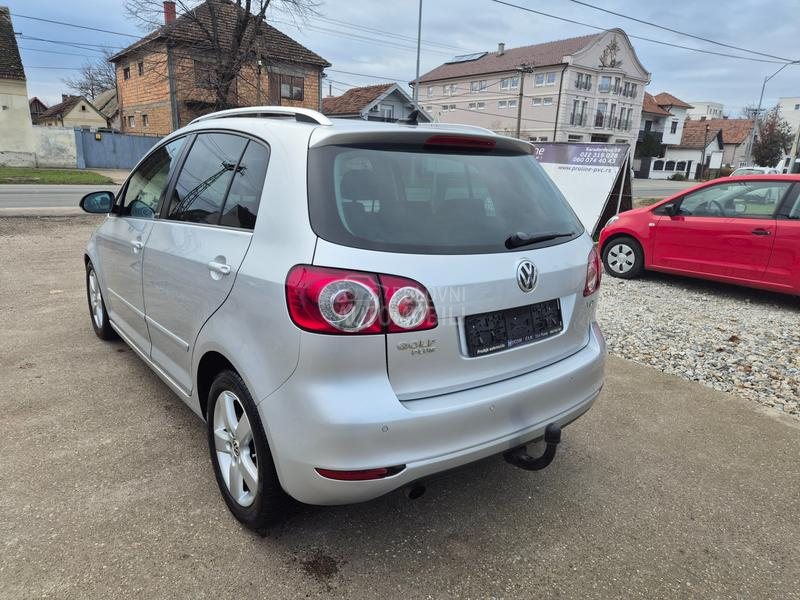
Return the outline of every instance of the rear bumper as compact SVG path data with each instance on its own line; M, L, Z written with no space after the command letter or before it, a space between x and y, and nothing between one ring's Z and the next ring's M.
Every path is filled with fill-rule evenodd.
M325 386L306 377L303 364L282 387L258 405L267 430L279 477L285 490L297 500L311 504L343 504L370 500L419 479L487 457L542 437L546 426L553 422L564 425L576 419L590 408L602 388L604 373L605 343L596 322L592 327L589 343L577 353L545 368L503 381L455 393L401 403L392 390L387 377L353 380L344 379ZM383 479L370 481L335 481L319 476L314 467L338 470L366 469L406 464L400 473Z

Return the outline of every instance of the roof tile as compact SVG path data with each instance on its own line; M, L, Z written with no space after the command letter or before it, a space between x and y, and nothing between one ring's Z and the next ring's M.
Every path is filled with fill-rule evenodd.
M651 94L645 92L643 98L642 113L648 113L653 114L661 116L672 116L672 113L671 113L660 106L659 105Z
M6 7L0 7L0 79L25 80L26 78L15 35L9 9Z
M358 113L384 93L396 84L381 84L369 86L352 88L348 90L340 96L323 98L323 113L327 115L337 115Z
M686 103L674 96L666 92L663 92L658 94L654 97L656 102L661 106L670 106L678 108L690 109L694 107Z
M564 56L573 54L595 41L604 34L600 33L516 48L506 49L502 55L495 52L489 53L476 60L464 62L442 64L420 77L420 83L432 81L477 75L512 71L523 64L539 66L547 66L561 64Z

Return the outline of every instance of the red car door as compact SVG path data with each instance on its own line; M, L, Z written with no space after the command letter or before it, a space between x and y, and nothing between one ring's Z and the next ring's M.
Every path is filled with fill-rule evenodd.
M657 221L652 264L652 268L674 271L724 280L757 281L763 278L771 253L776 231L775 212L791 185L789 181L736 180L720 182L687 194L676 201L678 209L674 215L667 214Z
M800 294L800 185L795 185L794 189L787 199L777 217L775 239L770 259L764 277L764 281L776 290L793 293Z

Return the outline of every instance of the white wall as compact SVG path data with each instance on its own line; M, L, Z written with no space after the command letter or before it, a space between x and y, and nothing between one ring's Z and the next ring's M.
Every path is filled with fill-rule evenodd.
M33 140L37 166L41 167L64 168L77 168L77 150L75 132L72 128L51 127L43 126L33 126Z
M29 107L26 82L15 80L0 80L0 165L21 167L34 166L34 149L31 118Z
M680 144L687 110L683 108L679 108L670 106L665 108L674 116L668 117L664 117L664 126L662 143L670 145L676 145ZM672 122L677 122L677 129L675 133L671 133Z
M779 105L781 116L789 123L794 133L800 126L800 108L795 109L795 106L800 106L800 97L786 97L779 99Z
M711 119L723 118L724 105L718 102L700 101L691 101L687 103L693 106L693 108L687 111L687 116L692 119L699 120L702 118Z

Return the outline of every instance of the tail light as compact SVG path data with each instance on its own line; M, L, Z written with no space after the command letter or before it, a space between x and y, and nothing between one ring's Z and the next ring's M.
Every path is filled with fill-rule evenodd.
M373 334L403 332L431 329L437 325L437 318L434 306L427 289L416 281L400 277L304 265L299 265L290 270L286 283L287 306L293 322L303 329L318 333L341 334Z
M583 295L588 296L596 292L600 285L602 271L600 257L596 248L593 247L589 255L588 260L586 279Z
M425 142L426 146L452 147L466 149L484 149L488 150L493 149L496 145L495 139L481 137L453 135L435 135L428 138Z

